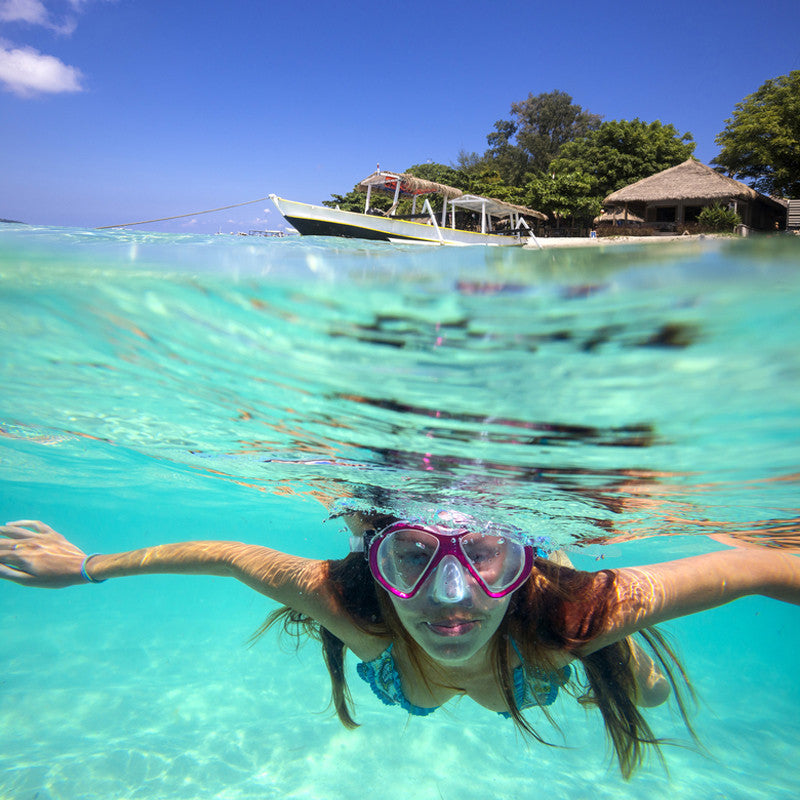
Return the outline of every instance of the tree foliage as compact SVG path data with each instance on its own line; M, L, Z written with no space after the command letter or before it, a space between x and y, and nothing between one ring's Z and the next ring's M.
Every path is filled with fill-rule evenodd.
M526 186L525 205L545 213L560 223L567 220L589 222L602 211L601 198L597 196L594 180L584 172L561 172L551 176L549 175L532 179Z
M557 158L551 162L551 172L556 175L577 173L588 177L593 183L593 193L601 199L618 189L683 162L692 156L695 146L692 135L688 133L681 134L672 124L665 125L658 121L647 123L637 119L631 121L623 120L605 122L581 138L567 143L561 149Z
M759 89L736 105L732 118L726 120L726 127L714 140L723 149L712 163L722 167L729 176L748 181L754 188L766 194L800 198L800 70L794 70L787 75L766 81Z
M322 205L332 208L338 208L344 211L351 211L363 213L365 209L365 201L366 197L365 193L354 187L351 191L344 195L336 194L332 194L330 200L322 201ZM392 203L391 198L387 195L376 193L371 194L370 204L373 209L378 209L385 211L389 209Z
M468 188L469 180L468 176L461 170L457 168L436 162L429 162L425 163L413 165L404 171L419 178L463 189Z
M599 116L586 111L565 92L554 91L537 95L511 105L511 119L497 121L487 137L488 148L483 154L460 151L454 164L428 163L415 165L405 170L418 177L460 188L466 192L528 206L544 212L560 222L587 223L600 212L603 198L615 190L691 158L695 145L692 135L657 121L648 124L638 119L602 122ZM346 195L336 195L324 204L348 210L363 210L364 196L355 190ZM373 192L371 206L386 210L391 204L391 198ZM405 201L397 212L408 213Z
M524 204L524 191L522 187L509 184L502 177L499 171L490 167L486 167L481 171L471 176L469 188L470 193L511 203Z
M736 226L741 225L741 218L736 212L729 208L720 204L712 205L702 209L697 220L700 230L711 232L718 232L733 233Z
M537 95L529 94L528 99L511 104L511 120L498 120L494 125L494 131L487 136L489 147L484 157L496 169L505 182L514 185L522 185L526 173L542 174L546 173L552 160L564 144L588 133L599 125L601 118L584 110L581 106L573 103L570 95L561 90Z

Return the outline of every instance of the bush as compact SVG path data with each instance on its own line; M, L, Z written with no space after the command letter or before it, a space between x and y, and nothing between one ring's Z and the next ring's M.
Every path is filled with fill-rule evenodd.
M741 224L741 218L737 213L728 207L717 204L703 208L697 219L699 229L704 232L724 232L733 233L736 227Z

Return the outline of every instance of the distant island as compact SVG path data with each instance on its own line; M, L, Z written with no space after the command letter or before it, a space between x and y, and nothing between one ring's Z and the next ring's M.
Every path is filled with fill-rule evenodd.
M0 223L17 224L28 224L23 222L14 220L4 219L0 218Z

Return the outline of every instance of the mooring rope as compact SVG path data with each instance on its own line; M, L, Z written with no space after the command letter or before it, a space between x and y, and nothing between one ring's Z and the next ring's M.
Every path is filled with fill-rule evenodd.
M184 214L136 222L95 227L95 230L129 227L163 221L167 221L182 218L210 213L233 208L266 201L269 197L264 197L256 200L244 202L212 209Z

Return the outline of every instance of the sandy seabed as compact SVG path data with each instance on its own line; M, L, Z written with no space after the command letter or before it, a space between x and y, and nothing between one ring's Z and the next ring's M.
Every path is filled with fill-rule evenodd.
M683 644L692 645L685 661L703 702L693 718L705 752L691 746L682 724L666 706L647 714L657 733L684 744L665 748L666 769L653 759L626 783L611 762L598 713L584 710L567 694L551 708L561 733L540 715L534 724L555 748L524 740L510 723L464 698L427 718L414 718L378 702L354 673L353 658L347 670L361 728L347 732L326 709L330 688L317 646L311 644L295 655L270 635L248 650L242 637L262 616L248 596L240 604L233 590L220 589L213 604L229 612L217 621L211 609L199 619L164 607L160 617L108 613L81 600L67 620L33 612L28 595L18 595L13 621L0 648L6 666L0 702L0 797L18 800L267 800L271 798L421 800L545 797L555 800L794 800L800 791L797 773L798 697L790 666L794 643L785 640L796 618L789 607L744 602L680 623ZM730 634L723 648L702 645L709 627L732 631L731 622L744 630ZM742 649L759 628L769 658Z

